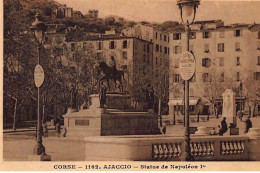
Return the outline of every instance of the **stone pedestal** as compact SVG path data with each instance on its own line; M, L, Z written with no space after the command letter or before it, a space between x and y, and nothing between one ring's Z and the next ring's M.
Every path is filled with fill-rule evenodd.
M28 160L31 161L51 161L51 156L49 155L29 155Z
M67 137L73 137L82 138L89 136L99 136L122 135L134 135L155 134L159 134L160 132L158 128L158 120L157 116L153 113L149 112L141 112L131 111L126 108L131 108L131 100L128 95L118 94L108 94L106 103L105 108L100 108L99 95L91 95L91 106L87 109L81 110L77 112L73 112L63 115L64 119L64 124L67 129Z
M248 134L247 134L249 138L249 159L253 161L260 161L260 152L259 148L260 144L260 128L250 128L250 130Z
M208 136L209 134L209 129L206 127L197 127L198 130L195 132L195 135L204 136Z

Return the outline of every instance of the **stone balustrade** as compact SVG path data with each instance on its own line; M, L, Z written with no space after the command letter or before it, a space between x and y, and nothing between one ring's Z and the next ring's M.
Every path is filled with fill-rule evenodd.
M98 161L99 160L120 160L143 161L180 161L183 155L184 151L184 137L176 137L165 135L132 135L128 136L117 136L95 137L85 138L86 144L86 160ZM191 154L195 161L241 161L250 159L249 152L249 136L200 136L192 135L190 144L191 150Z
M190 144L191 152L191 156L196 160L248 160L248 154L246 149L248 148L248 137L232 137L234 136L226 137L214 137L208 136L206 137L192 137ZM184 150L183 142L180 143L172 142L170 143L157 143L152 145L153 152L152 157L155 160L163 160L161 161L170 160L180 160L182 154Z

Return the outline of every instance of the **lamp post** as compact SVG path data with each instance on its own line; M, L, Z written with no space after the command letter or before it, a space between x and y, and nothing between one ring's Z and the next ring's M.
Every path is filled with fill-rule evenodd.
M37 43L37 48L38 60L37 64L35 68L34 76L35 80L35 84L37 88L38 92L37 120L37 143L34 149L34 155L46 155L45 150L45 148L42 143L42 123L41 119L42 119L41 115L41 111L40 99L41 101L40 92L40 88L43 83L44 79L44 73L43 69L40 65L40 52L44 36L44 32L46 31L46 25L41 21L41 17L39 13L37 13L36 16L36 20L33 22L31 27L30 28L34 33L35 39L36 45Z
M190 26L194 21L196 14L196 10L198 7L200 3L200 0L177 0L177 4L180 10L181 19L185 27L187 38L187 51L189 51L189 44L190 30ZM185 150L183 155L182 160L186 161L190 161L193 160L191 156L190 139L189 119L189 79L187 80L185 80L185 90L184 95L185 93L185 103L184 101L185 106L185 110L184 114L185 118L185 138L184 142Z

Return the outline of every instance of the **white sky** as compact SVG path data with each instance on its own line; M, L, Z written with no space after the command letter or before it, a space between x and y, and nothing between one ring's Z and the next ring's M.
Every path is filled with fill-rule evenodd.
M99 10L99 16L102 17L110 15L114 15L124 17L124 18L136 21L141 21L143 20L151 22L158 22L160 23L166 21L180 21L180 17L179 10L176 4L176 0L55 0L62 4L67 4L67 6L71 7L75 10L80 10L83 14L87 14L88 9L95 9ZM251 24L255 21L256 23L260 23L260 0L256 1L229 1L225 0L219 1L202 0L197 12L196 20L205 20L222 19L226 24L237 23L246 23Z

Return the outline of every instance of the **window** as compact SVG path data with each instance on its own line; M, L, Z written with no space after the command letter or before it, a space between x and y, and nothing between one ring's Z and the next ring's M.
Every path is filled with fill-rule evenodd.
M224 82L224 72L222 72L220 76L220 82Z
M122 52L122 57L123 59L127 59L127 52L125 51Z
M191 82L196 82L196 74L194 74L190 81Z
M174 59L173 62L173 67L175 68L179 68L179 59Z
M169 47L168 46L168 56L170 51Z
M160 65L162 65L162 58L160 58Z
M242 65L240 63L240 57L236 57L236 66Z
M224 38L225 36L225 32L224 31L220 31L219 34L219 38Z
M236 80L239 81L240 81L240 72L237 72L236 75Z
M205 82L209 82L210 80L210 74L208 73L203 73L202 76L202 81Z
M260 72L255 72L254 75L255 80L260 80Z
M158 33L156 31L156 41L158 37Z
M166 43L167 39L167 36L165 34L164 36L164 40Z
M126 48L127 48L127 40L124 40L123 42L123 46L121 47Z
M190 35L190 39L196 39L196 32L191 32Z
M167 47L164 47L164 54L167 54Z
M235 38L236 37L240 37L241 35L241 30L235 30L234 33Z
M160 46L160 52L162 52L162 46Z
M221 57L219 59L219 66L224 66L224 59L225 58Z
M181 54L182 52L182 47L180 46L174 46L173 52L174 51L173 53L176 54Z
M156 57L156 66L158 63L158 57Z
M73 52L75 49L75 43L71 43L71 51Z
M260 65L260 56L258 56L257 61L257 65Z
M169 41L169 35L168 37L168 43Z
M147 56L147 61L148 65L150 62L150 58L151 57Z
M160 45L156 44L156 52L160 51L159 50L159 46Z
M240 44L241 43L237 42L235 44L235 51L240 51Z
M151 52L150 51L150 47L148 43L147 45L147 53Z
M173 36L173 40L181 40L181 33L174 33Z
M205 31L204 33L203 31L203 38L210 38L210 32L209 31Z
M258 31L258 37L256 38L260 39L260 31Z
M206 67L210 67L211 63L211 60L208 58L203 58L202 61L202 66Z
M178 74L174 74L174 79L173 79L175 83L179 83L180 81L180 75Z
M83 50L86 50L87 46L87 43L85 42L83 42Z
M204 51L205 53L209 53L209 44L204 44Z
M162 34L160 34L160 40L162 40Z
M97 50L102 50L102 42L98 42L97 45Z
M114 41L110 41L110 49L115 49L115 42Z
M224 43L219 43L218 46L218 52L224 52Z

